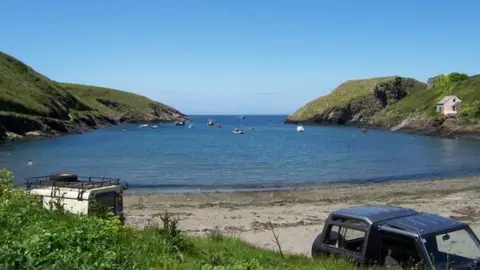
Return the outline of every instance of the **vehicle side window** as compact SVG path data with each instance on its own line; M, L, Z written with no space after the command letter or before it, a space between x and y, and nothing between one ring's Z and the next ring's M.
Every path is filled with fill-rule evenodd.
M383 261L384 266L388 267L392 267L396 266L401 267L404 269L409 269L418 265L421 261L418 250L415 243L414 239L398 235L393 235L384 233L381 237L380 244L380 257Z
M365 231L361 231L359 230L346 227L342 227L337 225L333 225L327 230L327 234L324 243L330 246L344 250L356 253L361 253L362 251L365 238Z
M117 193L115 192L108 192L104 193L98 194L94 197L94 204L99 204L104 206L111 210L115 215L116 211L116 205ZM96 207L100 205L95 206Z

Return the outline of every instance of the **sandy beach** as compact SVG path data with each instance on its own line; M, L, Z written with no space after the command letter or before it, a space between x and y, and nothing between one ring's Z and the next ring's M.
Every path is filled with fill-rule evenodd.
M188 234L203 235L214 232L236 237L258 246L271 249L277 249L268 223L272 224L279 237L284 252L309 255L312 242L322 228L325 219L332 210L343 207L367 204L389 204L413 208L417 210L431 212L461 220L470 224L476 233L480 235L480 176L445 180L436 180L417 182L401 182L385 184L374 184L351 187L324 187L305 189L274 191L193 193L179 194L129 194L125 198L126 223L141 229L144 225L159 223L159 216L166 211L176 215L180 220L180 228Z

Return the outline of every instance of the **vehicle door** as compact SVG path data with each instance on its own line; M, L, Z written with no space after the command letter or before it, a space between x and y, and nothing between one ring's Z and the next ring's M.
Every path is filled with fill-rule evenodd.
M362 262L364 257L368 227L368 226L364 221L352 218L337 217L333 216L324 232L325 236L322 245L326 253L333 255L337 255L350 258L358 262Z
M420 247L416 238L410 236L381 230L379 237L379 252L380 264L390 269L424 269L425 264L422 248Z

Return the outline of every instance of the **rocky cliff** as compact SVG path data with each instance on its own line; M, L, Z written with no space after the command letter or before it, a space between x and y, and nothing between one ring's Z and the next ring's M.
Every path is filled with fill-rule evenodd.
M18 139L24 137L49 136L75 132L81 132L102 127L106 125L133 122L171 121L185 117L182 113L168 106L139 95L112 89L90 86L60 83L54 81L42 75L20 61L10 56L0 52L0 139L4 138Z
M397 76L387 77L348 81L340 85L328 95L319 98L307 104L288 117L286 123L294 123L339 124L367 123L371 122L376 113L397 102L413 91L426 86L422 83L410 78L403 78Z

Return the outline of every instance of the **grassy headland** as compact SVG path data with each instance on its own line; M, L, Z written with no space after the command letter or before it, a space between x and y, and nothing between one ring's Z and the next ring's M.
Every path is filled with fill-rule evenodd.
M163 226L151 226L141 231L120 225L117 218L101 213L97 213L90 216L79 216L67 213L57 206L57 212L40 208L37 198L29 195L23 190L12 187L12 174L4 170L0 170L0 226L2 233L0 240L0 269L173 269L236 269L240 270L283 269L356 269L356 267L343 260L333 259L313 260L307 257L287 255L283 257L280 253L261 249L245 243L237 239L225 237L219 234L213 234L203 237L193 237L184 235L177 227L177 220L168 214L163 216Z
M480 133L480 76L469 77L459 72L441 76L445 79L431 88L427 88L427 84L408 78L403 78L398 76L348 81L342 84L330 93L307 104L288 117L286 121L290 123L341 124L354 124L382 128L391 128L397 126L400 131L413 132L440 136L477 138ZM446 95L455 95L463 101L460 110L458 117L447 117L436 112L436 103Z
M0 52L0 138L9 137L52 135L71 132L78 132L111 124L126 122L171 121L184 116L180 112L170 107L142 96L131 93L110 89L91 86L58 83L42 75L15 58Z

